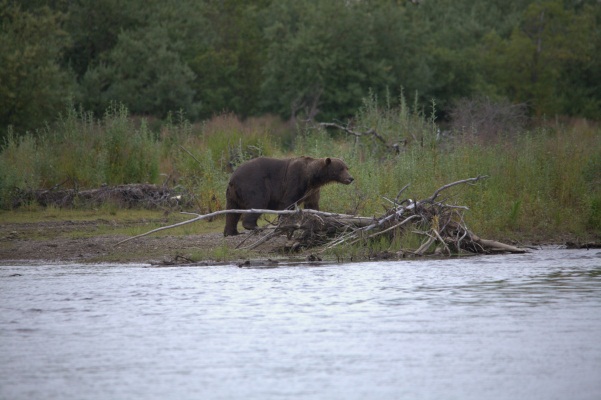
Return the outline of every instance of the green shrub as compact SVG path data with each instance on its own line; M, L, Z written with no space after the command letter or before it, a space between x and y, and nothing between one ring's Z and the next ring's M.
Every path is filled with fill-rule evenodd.
M138 129L134 127L127 110L124 106L110 106L105 115L103 121L104 140L102 144L102 152L101 164L105 169L106 183L113 184L144 182L154 183L158 179L159 149L157 141L149 130L144 119Z

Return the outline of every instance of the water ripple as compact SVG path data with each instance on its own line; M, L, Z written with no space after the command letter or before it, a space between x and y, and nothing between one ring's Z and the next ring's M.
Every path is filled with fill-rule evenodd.
M601 251L545 250L522 255L437 260L247 269L234 266L151 268L145 266L73 265L0 266L0 398L93 399L118 398L139 399L186 398L237 399L315 398L342 399L416 398L425 399L530 399L601 399L601 340Z

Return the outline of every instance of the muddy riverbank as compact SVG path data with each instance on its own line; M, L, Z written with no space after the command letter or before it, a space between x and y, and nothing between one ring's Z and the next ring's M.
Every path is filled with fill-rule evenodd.
M155 263L182 263L204 261L218 262L270 255L281 258L278 248L284 245L284 240L277 240L266 243L253 252L240 250L236 247L248 236L224 237L220 231L170 235L168 231L161 235L151 235L117 245L121 241L133 236L118 232L125 229L152 230L156 221L120 221L102 219L90 221L76 221L68 220L46 221L31 223L0 223L0 262L21 261L51 261L92 263L112 261L126 263L142 262ZM220 227L218 222L209 228L214 231Z
M173 214L167 218L158 213L150 216L137 214L127 211L118 211L115 216L108 213L95 213L90 217L82 216L83 213L69 214L55 213L16 215L3 216L0 226L0 263L36 261L95 263L102 262L168 264L178 264L194 262L235 262L247 260L291 259L291 255L283 252L286 242L286 237L272 239L252 251L239 249L254 242L247 234L233 237L222 237L223 219L195 223L179 228L139 238L117 245L121 241L162 226L171 225L179 214ZM558 237L515 240L511 238L494 238L522 246L563 245L571 242L583 243L576 238ZM293 254L292 259L300 261L305 260L315 254L315 249Z

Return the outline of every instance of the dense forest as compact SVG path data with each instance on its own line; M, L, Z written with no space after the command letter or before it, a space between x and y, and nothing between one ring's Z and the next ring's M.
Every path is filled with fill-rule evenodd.
M123 104L134 115L163 119L171 112L184 112L189 121L199 121L228 111L240 117L274 114L286 119L344 120L354 114L368 95L399 99L402 90L425 107L435 100L438 119L447 119L461 99L486 98L490 101L524 105L531 116L546 117L561 115L598 119L601 115L601 2L595 0L175 0L0 0L0 137L10 130L18 135L45 127L72 104L101 116L112 103Z

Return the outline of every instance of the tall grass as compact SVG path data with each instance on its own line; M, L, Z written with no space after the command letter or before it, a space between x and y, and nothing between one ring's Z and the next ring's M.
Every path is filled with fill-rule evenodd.
M181 115L175 115L156 130L151 130L147 121L132 119L124 107L112 106L100 120L81 110L69 109L57 125L39 134L9 135L0 152L0 208L10 208L12 196L22 190L52 187L56 185L84 187L142 182L180 186L194 195L201 211L213 211L225 208L225 190L230 173L244 160L261 155L280 157L294 155L343 157L356 181L350 186L331 184L322 190L321 209L365 215L380 214L403 186L410 185L400 198L424 199L446 183L485 174L489 178L474 186L459 186L444 193L446 201L471 208L466 214L467 225L480 235L503 239L551 240L566 237L572 238L601 237L601 128L585 124L566 126L559 125L526 131L486 143L474 140L465 140L459 135L442 138L430 111L421 110L406 103L403 97L394 108L388 98L382 103L372 95L354 117L354 131L374 129L389 143L402 143L398 155L369 135L357 139L318 128L300 128L291 133L277 118L267 117L242 121L232 115L217 116L201 124L192 125Z
M243 122L232 114L219 115L195 127L191 126L184 121L164 128L162 138L175 135L179 138L169 149L166 157L162 159L163 173L174 178L173 183L181 186L196 196L198 206L204 213L225 208L225 191L230 173L240 164L249 159L260 156L282 156L281 141L285 131L282 123L271 117L250 119Z
M338 145L323 132L315 132L304 139L303 149L317 155L320 149L338 149L337 156L343 157L349 164L355 180L352 187L333 185L322 190L322 208L344 212L357 211L364 215L379 214L406 184L410 185L400 198L424 199L445 184L466 178L487 175L487 179L474 186L460 186L446 192L447 201L471 208L466 214L466 222L474 231L491 237L508 238L519 237L530 241L601 236L601 129L585 125L568 127L560 125L523 132L509 140L497 140L490 144L464 139L460 136L444 139L439 136L430 119L424 117L420 110L408 109L404 102L398 108L380 107L373 98L356 117L356 126L377 127L379 133L390 141L399 139L399 125L404 131L414 133L404 137L409 143L398 156L381 146L379 151L374 150L375 142L368 137L350 147L348 138Z
M29 133L22 136L9 135L3 148L0 158L0 185L3 200L6 193L13 188L24 189L47 188L62 184L84 187L91 187L103 184L116 184L134 182L154 182L158 176L158 147L153 135L144 123L135 128L124 107L110 107L101 121L95 121L90 114L80 110L70 109L60 120L56 127L37 134Z
M219 116L203 124L192 126L182 114L172 115L158 130L152 131L146 119L132 118L125 107L113 104L99 120L90 113L70 107L56 125L40 132L21 135L9 134L1 149L0 158L0 208L10 208L14 198L24 191L37 189L64 188L86 188L129 183L151 183L178 186L195 195L199 208L214 210L223 208L225 188L229 174L241 162L259 155L276 155L280 150L280 143L284 133L283 125L274 118L265 117L242 122L232 115Z

